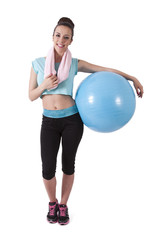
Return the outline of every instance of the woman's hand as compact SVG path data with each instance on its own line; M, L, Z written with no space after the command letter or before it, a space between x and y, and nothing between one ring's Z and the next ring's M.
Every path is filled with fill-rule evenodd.
M58 85L58 79L56 75L51 74L47 76L44 80L42 84L43 84L44 89L50 90L57 87Z
M142 98L144 91L143 92L143 87L139 81L137 80L139 79L133 78L132 80L137 93L138 97L141 97Z

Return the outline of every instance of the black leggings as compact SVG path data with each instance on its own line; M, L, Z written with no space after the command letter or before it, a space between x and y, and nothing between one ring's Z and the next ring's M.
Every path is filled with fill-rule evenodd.
M67 117L59 118L53 118L47 117L43 115L41 130L41 137L40 135L41 143L41 148L42 168L42 172L43 178L49 180L53 178L55 176L57 159L57 154L59 149L60 143L61 138L62 140L62 170L65 174L70 175L74 174L75 168L75 158L78 146L82 137L83 133L83 123L78 112L75 114Z

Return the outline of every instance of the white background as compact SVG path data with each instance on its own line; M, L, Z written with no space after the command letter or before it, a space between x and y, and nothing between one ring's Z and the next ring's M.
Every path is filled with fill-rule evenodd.
M1 149L0 199L1 239L70 239L90 239L94 238L113 240L144 240L160 240L160 188L160 169L159 136L160 132L159 95L160 80L159 67L160 47L159 24L160 20L158 0L100 0L96 1L90 0L72 1L74 0L44 1L36 0L31 1L9 0L0 3L0 31L1 35L0 54L1 79L0 84L1 122L0 127ZM137 77L144 87L144 99L136 98L137 104L135 113L132 119L124 128L110 134L97 133L85 127L84 135L77 154L75 183L68 203L71 220L70 224L64 227L47 223L46 216L48 209L48 198L43 185L41 174L41 166L39 137L41 124L42 111L41 98L31 103L28 98L28 85L32 60L38 57L45 56L52 44L52 32L59 18L64 16L69 17L75 22L75 33L74 40L70 48L73 56L95 64L117 69ZM61 176L61 150L58 156L57 181L57 196L60 200ZM80 72L75 78L74 95L79 84L87 75Z

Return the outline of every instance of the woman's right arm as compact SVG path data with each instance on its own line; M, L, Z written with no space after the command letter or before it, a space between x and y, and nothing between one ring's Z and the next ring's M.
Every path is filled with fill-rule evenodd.
M37 75L33 69L33 67L31 67L30 79L29 84L29 98L32 102L33 101L40 97L44 90L46 89L50 90L49 89L57 86L58 84L58 80L56 76L51 74L45 78L43 82L38 87L37 82Z
M32 66L31 68L30 78L29 85L29 98L32 102L33 101L40 97L42 93L45 90L42 83L39 87L37 84L37 75L34 71Z

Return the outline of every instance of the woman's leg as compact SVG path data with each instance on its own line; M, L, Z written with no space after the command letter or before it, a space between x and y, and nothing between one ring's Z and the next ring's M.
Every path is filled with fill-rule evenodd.
M51 118L45 117L43 115L43 120L41 130L41 148L42 166L43 180L50 202L55 202L56 198L56 179L55 175L56 169L57 155L60 143L61 135L58 128L56 120Z
M83 134L83 123L78 113L73 115L67 118L65 118L65 125L64 129L62 133L62 168L63 174L62 187L61 204L67 204L72 188L74 180L75 162L76 153Z
M74 174L70 175L67 175L63 173L62 187L61 200L60 204L65 204L66 206L71 190L73 185L74 179Z
M48 194L48 196L50 200L50 202L56 202L57 198L56 200L56 177L54 177L50 180L47 180L43 178L43 180L46 190Z

